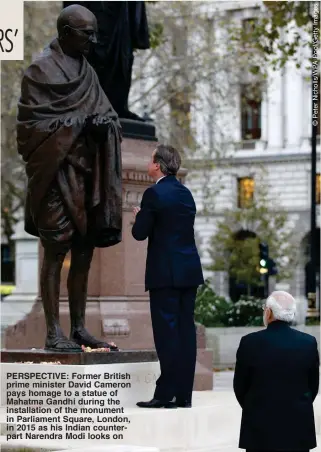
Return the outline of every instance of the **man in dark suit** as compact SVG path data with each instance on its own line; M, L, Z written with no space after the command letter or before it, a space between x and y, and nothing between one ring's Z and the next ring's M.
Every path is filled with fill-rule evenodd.
M319 383L319 356L316 339L312 336L290 328L290 323L295 319L295 301L291 295L282 291L275 291L266 301L263 318L266 329L242 337L237 354L237 359L234 378L234 391L237 399L243 410L242 417L239 447L249 452L266 451L277 451L306 452L316 447L316 439L313 403L318 393Z
M196 206L191 192L175 178L182 160L177 150L170 146L158 145L153 153L148 166L148 173L156 183L145 191L140 207L134 208L135 222L132 229L132 236L137 240L144 240L148 237L148 248L145 281L146 288L150 293L150 306L155 346L160 363L161 374L156 383L154 398L150 401L137 403L139 407L160 408L191 407L196 358L196 331L194 321L194 310L197 287L204 282L200 260L194 237L194 223L196 212Z

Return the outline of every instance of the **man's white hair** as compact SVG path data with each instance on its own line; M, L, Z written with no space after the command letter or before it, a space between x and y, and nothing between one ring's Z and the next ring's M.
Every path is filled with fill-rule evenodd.
M288 293L284 291L275 291L266 299L266 307L270 308L274 315L275 319L290 323L294 320L296 312L296 303L294 298Z

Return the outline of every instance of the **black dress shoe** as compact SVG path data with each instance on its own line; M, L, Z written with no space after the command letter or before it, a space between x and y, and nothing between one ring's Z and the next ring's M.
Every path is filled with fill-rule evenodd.
M173 409L171 408L176 408L176 404L175 404L172 402L168 401L164 402L153 398L153 399L147 402L138 402L137 405L138 407L145 408L168 408Z
M177 407L180 408L190 408L192 407L192 403L190 401L186 400L177 400L174 402Z

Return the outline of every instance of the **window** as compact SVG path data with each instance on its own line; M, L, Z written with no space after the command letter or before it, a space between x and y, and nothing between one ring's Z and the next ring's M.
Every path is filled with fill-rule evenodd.
M253 140L261 138L261 91L259 86L255 85L242 85L241 90L241 113L242 135L242 140Z
M1 259L3 263L13 262L12 261L11 253L10 251L10 247L7 245L1 245Z
M248 208L252 206L254 197L254 179L251 177L244 177L238 179L238 208Z
M5 244L1 244L1 279L2 283L14 283L15 277L15 270L14 253L14 249L10 249L10 247L9 246Z
M184 90L173 90L169 103L171 111L171 126L170 130L171 138L170 140L173 146L179 149L191 149L195 148L195 145L193 131L191 125L191 92L187 86Z
M249 56L254 54L256 52L254 44L258 36L257 19L252 17L253 18L247 18L242 20L242 22L241 35L240 33L241 39L240 43L244 52L249 52Z
M321 204L321 186L320 173L318 174L316 174L316 204Z
M253 31L254 30L257 19L253 18L242 19L242 29L244 34L246 34L246 36L250 35Z

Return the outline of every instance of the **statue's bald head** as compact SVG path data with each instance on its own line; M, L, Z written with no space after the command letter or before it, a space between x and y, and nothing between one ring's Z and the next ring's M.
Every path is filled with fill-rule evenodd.
M78 57L81 55L88 55L91 45L97 42L96 34L97 32L97 20L93 13L86 8L77 4L66 7L62 10L57 20L57 25L58 35L61 47L64 53L74 57Z
M57 20L57 27L58 35L61 36L65 27L68 26L75 28L85 28L89 25L96 26L96 19L93 13L86 8L80 5L74 4L76 5L71 5L63 9L60 14Z

